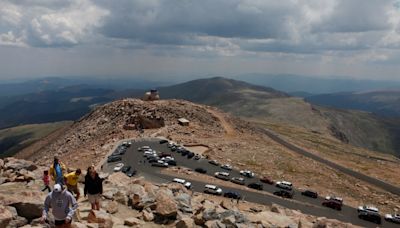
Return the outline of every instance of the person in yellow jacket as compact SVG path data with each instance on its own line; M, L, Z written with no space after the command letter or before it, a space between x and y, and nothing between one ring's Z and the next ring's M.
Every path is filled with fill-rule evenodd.
M77 194L76 195L76 200L78 200L80 196L80 193L78 187L79 176L81 175L81 169L77 169L76 171L72 172L69 173L64 176L65 178L66 185L69 192Z
M52 165L50 166L49 173L52 178L53 181L57 184L65 185L64 180L64 173L67 172L67 169L64 163L61 162L57 156L54 156L54 161Z

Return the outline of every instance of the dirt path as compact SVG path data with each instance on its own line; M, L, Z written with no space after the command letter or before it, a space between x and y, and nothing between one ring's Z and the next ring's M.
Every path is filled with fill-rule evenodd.
M226 120L222 113L219 112L212 109L207 109L207 111L216 117L220 122L226 133L227 138L228 137L232 137L236 135L236 132L232 125L226 121Z

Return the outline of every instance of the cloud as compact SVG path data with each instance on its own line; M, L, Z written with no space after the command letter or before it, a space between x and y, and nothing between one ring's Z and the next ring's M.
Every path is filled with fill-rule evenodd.
M14 42L16 46L22 42L28 45L38 47L48 47L71 46L76 45L84 41L92 35L93 28L100 25L100 18L106 15L107 11L98 7L89 0L38 0L40 1L25 0L9 1L5 0L0 3L0 32L4 35L11 34L15 37ZM9 43L13 43L12 39Z

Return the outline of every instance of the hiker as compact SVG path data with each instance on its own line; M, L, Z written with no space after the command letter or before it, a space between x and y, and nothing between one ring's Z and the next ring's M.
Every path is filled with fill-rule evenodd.
M63 173L66 172L66 168L65 164L61 162L57 156L54 156L54 161L50 168L49 172L51 176L53 181L57 184L57 183L63 185L64 185L64 178Z
M73 195L59 184L55 184L52 192L49 193L46 198L44 203L44 207L41 219L41 223L48 222L48 218L49 208L52 208L52 213L54 217L55 221L55 227L64 228L70 228L71 226L72 218L78 206L77 202Z
M65 175L65 180L67 188L67 190L71 192L76 194L76 200L78 200L80 196L80 192L78 188L78 183L79 177L81 173L81 169L77 169L76 171L69 173Z
M100 208L100 202L101 196L103 192L102 179L101 179L96 171L94 166L91 166L87 169L87 173L85 177L84 195L86 198L86 194L87 196L92 208L92 210L99 210Z
M44 188L41 190L44 191L47 189L50 194L51 190L51 189L49 185L50 183L50 179L49 175L48 170L44 170L42 179L44 183L45 187L44 185Z

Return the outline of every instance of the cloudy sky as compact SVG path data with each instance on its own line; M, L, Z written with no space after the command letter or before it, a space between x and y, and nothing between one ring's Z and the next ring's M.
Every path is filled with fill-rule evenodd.
M81 75L103 76L108 75L120 76L141 75L157 77L195 77L215 75L230 76L247 73L290 74L312 75L321 77L332 76L343 76L355 78L390 79L400 79L400 1L383 0L190 0L0 0L0 79L27 77Z

